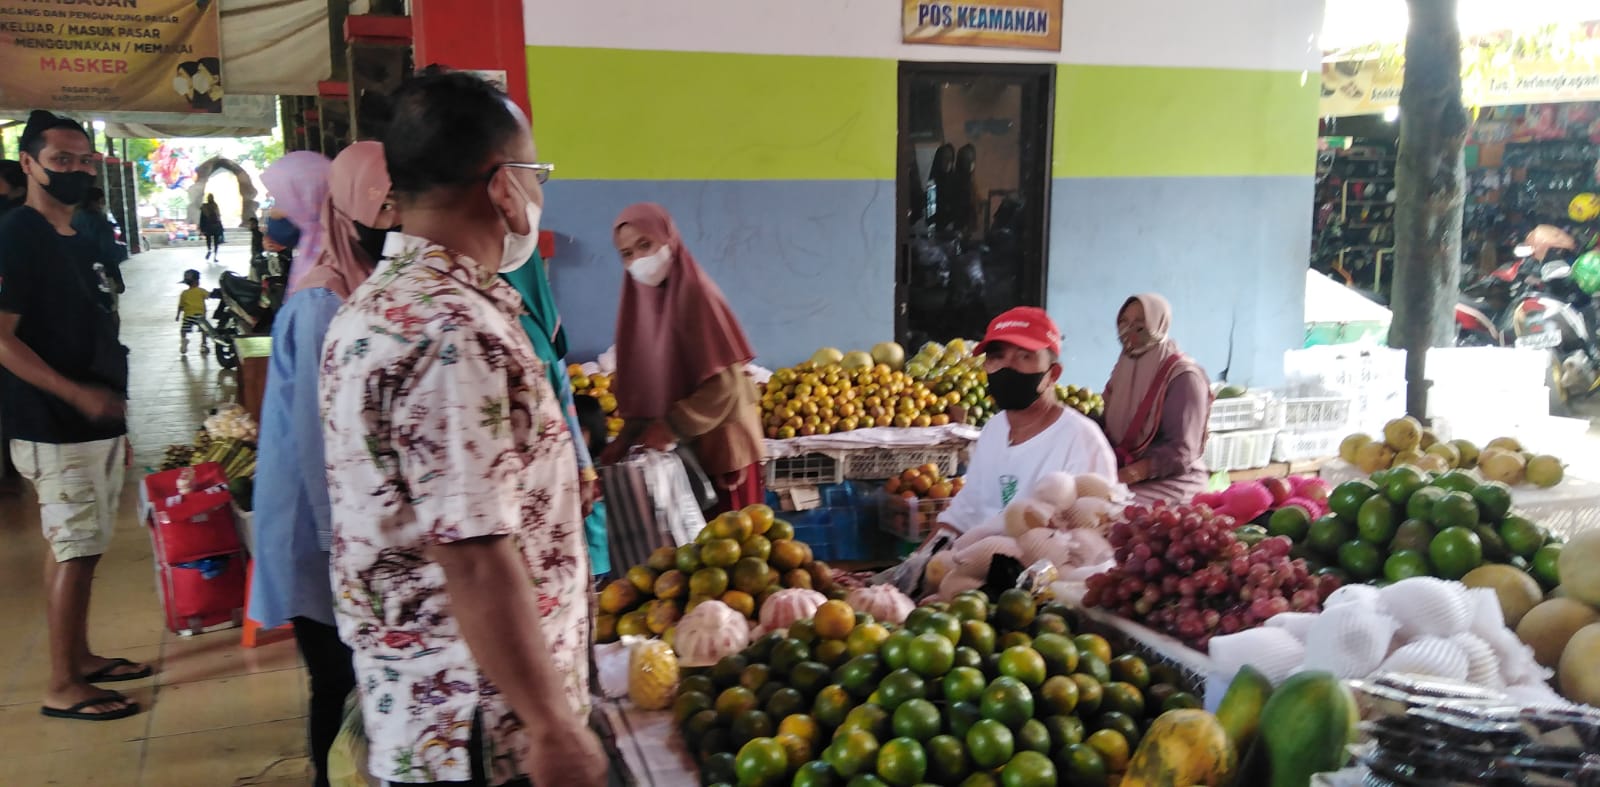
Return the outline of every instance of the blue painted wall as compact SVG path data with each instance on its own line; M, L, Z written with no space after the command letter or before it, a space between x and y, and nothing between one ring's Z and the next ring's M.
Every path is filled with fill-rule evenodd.
M1114 331L1115 310L1130 293L1152 290L1166 294L1175 306L1174 338L1217 378L1233 355L1229 379L1262 387L1281 382L1282 351L1299 345L1303 334L1303 280L1312 184L1308 176L1277 177L1097 178L1056 179L1053 193L1048 308L1064 332L1067 381L1102 386L1117 355ZM611 344L623 270L610 242L610 222L634 201L659 201L673 213L689 247L726 294L766 366L800 362L819 347L864 348L893 334L894 186L886 181L558 181L549 183L543 225L560 236L551 276L576 361L592 359Z

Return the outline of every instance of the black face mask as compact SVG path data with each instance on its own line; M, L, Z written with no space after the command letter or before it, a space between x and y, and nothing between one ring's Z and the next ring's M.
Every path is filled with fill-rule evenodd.
M41 167L48 177L48 182L42 186L48 194L66 206L77 206L86 199L89 191L93 186L95 177L93 173L75 171L71 172L60 172Z
M382 251L389 233L400 231L399 225L388 229L377 229L366 226L358 222L351 222L356 230L358 246L365 252L370 260L375 263L382 258Z
M1008 411L1020 411L1032 406L1041 396L1040 386L1045 377L1046 372L1024 373L1007 367L988 374L987 390L999 408Z

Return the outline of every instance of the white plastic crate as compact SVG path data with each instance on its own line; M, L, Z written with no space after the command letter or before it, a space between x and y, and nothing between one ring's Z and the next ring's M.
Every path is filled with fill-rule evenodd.
M1296 396L1321 396L1331 394L1364 394L1368 396L1384 396L1394 392L1403 392L1405 387L1405 357L1403 351L1378 347L1321 346L1287 351L1285 355L1284 370L1290 393Z
M1213 401L1208 423L1208 430L1213 433L1262 428L1266 425L1269 415L1269 399L1260 396L1248 394L1234 398Z
M1280 432L1274 439L1271 460L1278 462L1295 462L1336 456L1346 433L1338 430L1307 433Z
M1326 397L1305 397L1284 399L1278 403L1282 413L1280 427L1287 431L1302 434L1309 434L1344 429L1351 424L1354 401L1351 397L1330 396Z
M1544 385L1549 371L1550 355L1548 351L1506 347L1466 347L1462 348L1440 348L1429 350L1426 362L1426 377L1437 385L1481 385L1488 381L1495 387L1523 388Z
M842 478L854 480L882 480L898 475L906 470L928 464L936 465L945 477L954 477L959 471L960 458L964 447L959 445L945 446L879 448L845 451L842 455L843 467L841 471Z
M1205 449L1204 458L1209 469L1214 472L1253 469L1263 467L1270 463L1277 429L1260 429L1220 433L1210 435Z
M834 453L817 452L770 459L765 465L766 487L770 489L779 489L803 486L816 486L839 483L844 480L844 460Z

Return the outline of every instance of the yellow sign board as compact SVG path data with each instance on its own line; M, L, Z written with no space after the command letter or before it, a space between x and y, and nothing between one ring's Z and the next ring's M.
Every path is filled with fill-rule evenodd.
M0 0L0 109L47 109L86 112L135 111L185 113L221 113L224 83L220 62L219 0Z
M922 0L903 0L903 43L1060 51L1063 0L967 0L963 2L929 2Z
M1509 67L1489 72L1478 78L1463 80L1463 101L1468 106L1491 106L1600 100L1600 63L1585 57L1566 60L1522 60ZM1394 61L1374 59L1362 61L1354 60L1323 63L1321 113L1325 117L1340 117L1381 113L1389 108L1398 106L1404 66Z

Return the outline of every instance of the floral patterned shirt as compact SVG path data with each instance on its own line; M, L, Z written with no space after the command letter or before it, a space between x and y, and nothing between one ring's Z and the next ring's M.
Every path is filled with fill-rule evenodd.
M486 758L492 785L520 777L527 743L518 717L480 669L454 618L443 569L429 560L424 548L479 537L504 535L516 539L538 597L543 629L574 713L586 713L589 634L587 588L589 573L575 455L570 435L542 365L517 321L523 305L516 291L492 272L485 276L471 260L417 237L392 237L386 260L335 316L323 346L321 405L334 539L331 556L337 620L341 638L352 647L370 750L369 772L390 782L468 781L474 755ZM481 720L484 751L469 751L474 716Z

